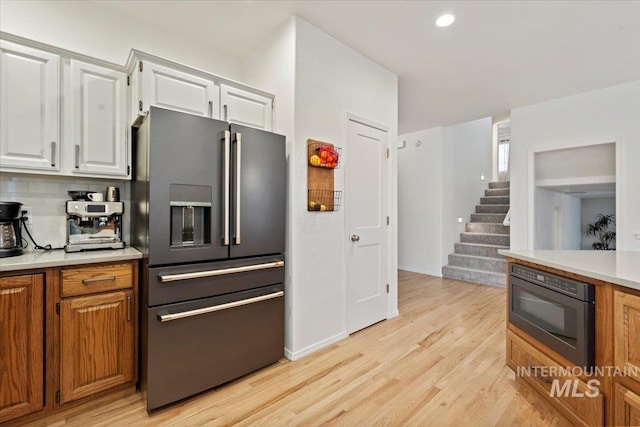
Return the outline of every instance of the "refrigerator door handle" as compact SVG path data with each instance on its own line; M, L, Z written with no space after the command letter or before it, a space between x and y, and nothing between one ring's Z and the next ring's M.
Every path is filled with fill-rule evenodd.
M241 150L242 134L237 131L235 140L236 142L236 180L235 184L236 188L235 197L236 206L235 213L236 216L235 221L235 228L234 245L241 245Z
M222 269L202 271L189 273L184 273L164 275L159 275L158 278L161 283L201 278L213 277L217 276L262 270L273 268L279 268L284 267L284 261L276 261L267 263L250 265L238 267L234 267Z
M229 210L230 206L230 131L224 131L224 153L223 196L223 246L229 246L230 226Z
M231 302L214 306L182 312L169 314L158 314L157 318L161 322L166 322L191 317L210 313L247 305L282 297L284 294L283 290L273 293L259 296L238 301Z

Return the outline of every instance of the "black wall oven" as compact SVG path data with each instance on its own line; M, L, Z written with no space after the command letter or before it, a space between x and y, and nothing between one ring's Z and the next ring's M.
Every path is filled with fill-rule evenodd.
M593 367L595 360L595 289L593 285L580 282L514 263L510 265L509 288L509 322L547 347L579 366L589 368Z

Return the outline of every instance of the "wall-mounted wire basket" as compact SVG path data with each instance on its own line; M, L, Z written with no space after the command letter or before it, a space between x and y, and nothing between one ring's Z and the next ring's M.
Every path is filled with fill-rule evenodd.
M310 166L333 169L339 168L341 159L341 148L328 143L316 142L310 142L308 145L308 161Z
M342 198L342 191L310 189L308 192L308 211L321 212L339 211Z

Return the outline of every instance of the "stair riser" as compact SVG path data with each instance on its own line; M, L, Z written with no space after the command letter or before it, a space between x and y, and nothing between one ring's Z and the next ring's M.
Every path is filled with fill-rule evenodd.
M471 223L491 223L502 224L507 214L497 215L472 214L471 215Z
M504 181L502 182L490 182L489 185L489 189L505 188L509 188L510 186L510 182L508 181Z
M463 270L459 270L454 267L444 266L442 270L444 277L474 283L500 287L506 287L506 275L496 275L495 273L477 272Z
M475 243L497 245L506 246L510 246L510 235L487 235L477 234L461 233L461 242L466 243Z
M460 243L454 244L454 249L456 254L474 255L476 256L491 257L500 259L504 259L504 256L498 254L498 250L503 248L481 246L460 244Z
M481 196L480 203L485 205L490 204L509 204L510 202L510 198L506 196L500 196L496 197L482 197Z
M485 190L485 196L509 196L510 194L510 189L506 188L504 189L491 189Z
M487 259L476 257L455 256L457 254L450 254L448 257L448 265L457 266L465 268L502 273L506 272L506 260L496 259Z
M499 223L467 223L465 227L465 231L470 232L488 233L501 234L510 234L510 227L505 226Z
M476 213L502 213L506 214L508 211L510 207L510 205L503 205L495 204L493 205L476 205Z

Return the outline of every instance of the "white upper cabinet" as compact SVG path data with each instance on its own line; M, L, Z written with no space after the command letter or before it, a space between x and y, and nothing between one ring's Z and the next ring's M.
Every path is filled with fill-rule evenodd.
M146 61L138 61L138 70L142 77L138 82L140 95L138 109L140 113L145 114L151 105L206 117L218 117L215 99L217 89L213 81L189 74L157 64Z
M60 167L60 143L59 139L60 109L60 72L59 57L54 54L2 40L0 40L0 116L1 120L0 139L0 170L23 169L27 171L58 171Z
M272 99L244 90L223 84L220 84L220 94L222 115L221 119L229 122L248 126L268 131L272 131Z
M72 59L70 65L69 95L65 97L65 111L68 115L69 131L65 132L69 145L66 151L68 161L64 162L68 173L86 175L127 176L129 151L126 108L127 92L127 75L123 72Z

